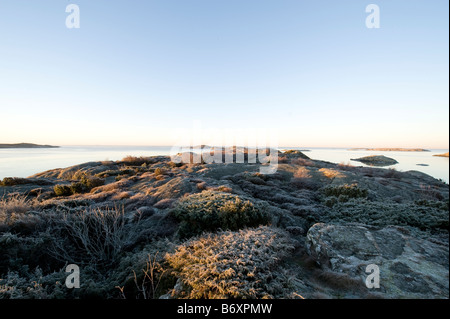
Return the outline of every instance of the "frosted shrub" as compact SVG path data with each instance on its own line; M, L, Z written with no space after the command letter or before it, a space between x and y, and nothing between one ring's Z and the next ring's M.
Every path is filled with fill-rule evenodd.
M286 256L294 249L287 234L282 230L264 226L254 229L247 229L234 232L227 231L214 234L209 234L199 238L195 238L178 247L175 253L166 255L166 259L174 271L174 275L180 279L185 289L181 291L175 289L171 292L173 297L194 299L205 298L211 299L234 298L266 298L283 297L289 293L287 281L280 271L280 265L282 258Z
M204 231L212 231L220 229L225 230L237 230L246 227L254 227L263 224L268 224L270 219L265 205L260 203L254 203L247 199L229 193L210 191L203 191L202 193L191 195L181 200L173 212L174 216L181 222L179 233L180 237L187 237L197 235Z

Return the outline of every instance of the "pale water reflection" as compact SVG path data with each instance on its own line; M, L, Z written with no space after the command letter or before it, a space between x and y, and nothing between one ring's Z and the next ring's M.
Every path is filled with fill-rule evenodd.
M336 163L341 163L350 164L354 166L369 166L360 162L350 160L372 155L383 155L397 160L398 164L384 167L385 168L395 168L396 170L403 171L416 170L442 180L448 183L449 179L449 158L443 157L437 157L432 155L441 154L449 151L448 150L440 149L439 150L435 149L428 152L412 152L390 151L377 151L355 150L341 149L319 148L308 148L309 152L303 152L312 159L321 160Z

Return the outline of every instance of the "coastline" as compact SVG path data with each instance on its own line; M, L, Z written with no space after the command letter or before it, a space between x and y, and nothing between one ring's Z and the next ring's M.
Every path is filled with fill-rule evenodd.
M83 280L92 284L83 287L81 298L95 295L119 298L121 292L132 298L140 297L139 292L127 283L134 270L146 269L146 261L156 262L170 277L162 282L161 290L153 292L157 298L182 298L207 291L209 296L229 298L238 293L247 298L287 298L294 293L308 299L317 298L317 291L327 298L374 298L379 296L361 288L362 264L379 264L384 277L383 298L448 298L448 287L445 283L448 257L448 213L449 185L418 171L401 172L396 170L338 164L312 159L298 151L292 151L278 165L277 173L265 175L260 173L261 164L243 163L176 163L167 156L136 157L130 156L118 161L96 161L39 173L29 178L7 178L2 180L0 195L2 207L20 207L13 218L0 225L0 236L14 232L18 237L6 237L15 242L4 247L4 252L21 259L26 266L29 252L42 261L39 265L44 270L37 275L31 270L15 289L27 297L31 293L25 284L37 280L47 288L48 297L74 298L73 290L54 288L55 277L66 275L64 268L69 263L87 265L89 271L83 273ZM249 273L257 269L257 295L248 294L248 287L256 284L252 276L221 276L222 272ZM413 274L423 288L432 285L439 289L411 289L408 280ZM0 262L6 270L14 267L15 259ZM184 277L189 286L176 285ZM338 262L330 262L329 256L337 256ZM194 262L195 272L186 270ZM238 264L234 256L242 256ZM345 278L345 287L339 284Z

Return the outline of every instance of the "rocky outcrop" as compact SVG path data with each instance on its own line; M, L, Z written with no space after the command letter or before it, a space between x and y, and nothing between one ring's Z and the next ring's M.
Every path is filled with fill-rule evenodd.
M319 223L312 226L308 231L306 241L308 252L323 268L348 275L353 278L365 281L369 273L366 273L366 267L373 264L378 266L380 271L380 288L369 289L384 298L449 298L448 280L449 276L449 250L448 243L435 242L416 238L405 228L392 226L381 229L359 224L335 225Z
M449 152L442 154L437 154L432 156L441 157L449 157Z
M284 152L280 154L280 155L290 159L294 158L309 159L311 159L299 150L288 150Z
M371 166L378 166L380 167L393 165L398 163L396 160L382 155L374 155L372 156L368 156L356 159L350 159L353 161L358 161Z

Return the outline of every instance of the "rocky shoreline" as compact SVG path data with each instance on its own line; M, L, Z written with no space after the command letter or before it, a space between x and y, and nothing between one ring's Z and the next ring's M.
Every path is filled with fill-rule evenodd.
M449 298L448 276L449 260L449 185L417 171L402 172L373 167L359 167L312 160L300 151L280 152L277 173L264 175L259 172L260 165L247 163L209 164L203 162L194 164L173 163L170 157L128 157L120 161L92 162L40 173L28 178L4 178L0 187L0 298L144 298L307 298ZM71 263L79 265L83 275L81 289L69 290L61 286L66 275L64 266ZM366 288L365 281L368 275L366 267L375 264L380 268L380 288ZM158 285L146 277L142 270L152 266Z
M446 152L448 153L434 155L434 156L439 157L449 157L449 152Z
M372 166L377 166L381 167L394 165L399 163L394 159L381 155L371 155L373 156L368 156L356 159L351 159L352 161L356 161Z

